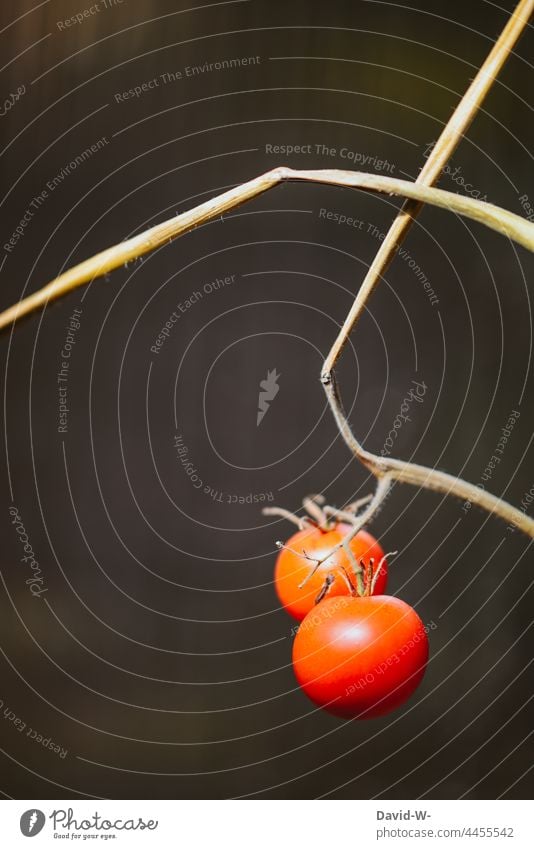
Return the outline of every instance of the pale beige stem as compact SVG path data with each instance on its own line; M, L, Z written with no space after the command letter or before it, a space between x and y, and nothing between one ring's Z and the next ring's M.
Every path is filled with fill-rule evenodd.
M0 314L0 330L33 311L85 284L112 271L199 226L286 181L297 181L328 184L413 198L472 219L512 239L530 250L534 250L534 223L502 208L472 198L394 178L366 173L327 169L310 171L296 170L286 167L278 167L236 188L222 194L188 211L159 224L140 234L105 250L66 271L39 290L23 299ZM329 382L325 364L322 373L323 383Z
M501 34L444 128L417 179L417 184L430 187L439 177L445 165L458 145L490 88L528 22L534 10L534 0L521 0L512 14ZM359 290L353 305L325 361L322 374L323 383L327 383L332 371L351 332L362 312L372 292L385 272L395 253L422 207L420 200L411 199L406 202L394 221L372 263Z
M333 518L337 519L338 521L347 523L352 526L360 521L360 515L357 511L359 508L368 504L372 501L374 494L370 492L370 494L344 509L340 509L327 505L323 508L326 515ZM361 527L360 523L357 527ZM355 509L348 509L352 507Z
M283 169L275 169L203 203L193 209L174 217L99 253L63 273L41 289L25 298L0 314L0 330L6 326L74 289L110 272L133 260L150 252L197 226L220 216L243 203L261 194L279 183L282 179Z
M278 507L272 506L274 507L266 507L262 509L262 514L268 516L276 516L287 520L298 526L300 530L310 527L310 520L306 517L300 517L285 508Z
M347 505L344 509L347 512L353 515L357 513L360 507L365 505L372 500L373 494L371 493Z
M528 516L522 511L517 509L503 500L486 491L450 474L393 458L389 458L381 464L381 474L386 474L391 479L403 483L407 483L449 495L478 506L507 522L510 530L519 529L534 539L534 519ZM379 458L381 462L385 458Z
M324 506L324 513L329 517L336 519L341 522L352 524L356 519L356 514L352 512L332 507L333 506ZM370 498L365 502L368 503Z
M512 527L516 527L534 539L534 520L521 511L485 490L466 482L462 479L440 471L397 459L375 455L365 450L356 438L349 425L343 410L342 402L338 390L334 373L326 386L329 396L330 405L340 432L354 456L380 480L396 481L410 484L457 497L457 498L478 506L498 516ZM371 505L373 513L377 506L372 500Z
M303 181L348 187L410 198L456 213L485 225L530 250L534 248L534 223L516 214L492 204L466 196L408 181L380 175L334 169L302 170L284 169L284 179L295 181Z
M320 504L314 496L308 496L303 499L302 503L304 508L321 529L325 529L327 522L327 518Z
M367 467L380 481L386 478L454 495L498 515L513 527L517 527L534 538L534 520L502 500L451 475L399 460L378 457L365 450L353 434L344 412L334 373L334 368L351 332L366 306L369 298L407 234L425 199L412 192L395 219L372 263L359 290L352 307L324 363L321 377L330 408L343 438L355 457ZM443 168L461 140L479 107L528 22L534 10L534 0L520 0L500 36L446 125L412 188L431 191L435 199L435 191L429 188L439 177ZM528 249L533 250L532 239L526 228L520 241Z

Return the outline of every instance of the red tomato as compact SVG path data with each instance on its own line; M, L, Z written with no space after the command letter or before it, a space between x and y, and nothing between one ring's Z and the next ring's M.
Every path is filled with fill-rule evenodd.
M408 699L422 680L428 658L428 640L424 626L414 609L400 599L388 596L348 597L325 598L300 624L293 646L293 666L299 684L308 697L323 709L341 717L366 719L381 716L396 708Z
M274 576L275 587L281 603L288 613L301 621L314 606L316 599L324 586L327 575L331 574L334 578L326 597L351 594L343 573L341 566L348 572L351 580L355 583L354 568L345 552L342 548L321 565L303 587L298 588L314 568L314 563L305 557L304 552L313 558L320 559L339 543L350 530L350 526L339 523L331 531L324 531L316 527L307 528L294 534L287 542L288 549L282 549L277 559ZM385 554L378 542L366 531L360 530L349 545L358 563L362 560L367 568L373 557L375 570ZM374 594L381 594L385 591L387 580L387 564L384 560L375 587Z

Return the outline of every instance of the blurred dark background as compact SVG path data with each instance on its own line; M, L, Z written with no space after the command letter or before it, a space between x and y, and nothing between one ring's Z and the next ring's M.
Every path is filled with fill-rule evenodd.
M4 408L0 646L1 792L15 798L419 797L524 798L532 794L531 549L526 536L455 500L398 486L371 527L387 550L398 549L389 588L415 606L431 630L431 660L424 682L409 704L381 720L344 723L314 708L297 689L290 664L293 623L278 607L272 584L275 540L289 536L291 526L261 517L261 497L296 511L305 493L321 491L338 506L369 491L373 483L340 441L318 379L321 365L399 203L393 198L312 185L285 185L29 318L1 336ZM85 257L274 166L354 168L412 179L505 22L514 2L370 2L342 0L282 3L257 0L195 5L167 0L17 3L2 3L1 133L2 137L2 309ZM339 365L340 384L353 427L367 448L380 452L413 380L426 384L423 404L413 404L393 452L459 474L520 506L532 486L532 257L494 233L442 211L426 209L372 300ZM532 214L532 27L507 64L439 185L484 198L524 215ZM15 504L41 569L43 595L34 598L25 582L30 574L9 510ZM259 384L273 368L280 374L278 394L260 425L256 425ZM66 339L71 344L65 387L68 411L60 432L58 380ZM518 414L499 462L483 477L513 410ZM174 310L181 314L156 354L151 349ZM359 225L337 224L320 210L354 217ZM309 145L300 153L271 152L276 145Z

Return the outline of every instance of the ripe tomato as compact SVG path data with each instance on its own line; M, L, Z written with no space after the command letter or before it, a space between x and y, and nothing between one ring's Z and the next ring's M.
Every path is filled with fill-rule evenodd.
M400 599L388 596L350 597L339 596L322 600L307 616L300 625L293 645L293 664L296 677L301 687L308 697L323 709L341 717L366 719L381 716L396 708L409 698L422 680L428 658L428 638L422 622L414 609Z
M317 527L310 527L296 533L287 542L288 548L282 549L277 559L274 576L275 588L281 603L288 613L301 621L314 606L316 599L324 586L327 575L332 574L333 581L328 590L327 598L332 596L349 595L350 591L341 568L344 567L355 584L354 568L345 552L342 548L322 564L301 589L300 585L313 570L315 564L304 556L304 552L312 558L321 559L336 545L340 542L350 529L349 525L338 523L332 530L324 531ZM382 548L372 535L361 529L349 544L358 564L362 559L367 568L372 557L375 570L384 555ZM387 580L387 565L384 560L374 590L374 594L381 594L385 591Z

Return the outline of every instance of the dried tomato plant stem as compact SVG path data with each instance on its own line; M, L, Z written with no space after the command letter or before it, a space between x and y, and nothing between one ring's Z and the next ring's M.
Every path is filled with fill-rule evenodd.
M495 44L441 133L416 181L416 185L431 186L436 182L447 162L463 137L490 88L528 22L534 10L534 0L521 0L512 14ZM391 226L372 263L343 326L326 359L322 375L324 382L328 382L332 371L350 334L365 306L369 297L389 265L396 251L422 207L421 199L414 194L404 205Z
M208 221L221 216L226 212L261 194L280 182L280 176L275 169L246 183L236 187L189 210L103 251L64 272L41 289L21 300L0 314L0 329L53 300L150 252L179 236Z
M351 529L349 538L371 518L394 481L401 482L455 496L479 506L534 538L534 520L501 499L452 475L401 460L376 456L363 448L353 433L344 412L335 377L334 368L353 328L365 307L369 298L424 203L441 207L479 222L534 251L534 224L506 210L471 198L437 189L432 186L466 130L534 10L534 0L521 0L496 43L445 127L416 182L356 172L333 170L298 171L285 167L276 168L102 252L66 271L41 289L20 301L0 314L0 330L47 303L165 244L174 238L220 216L286 180L318 182L398 195L407 199L384 240L365 278L347 318L324 363L321 378L329 403L342 437L356 458L374 474L378 482L374 496Z
M378 457L366 451L353 434L344 412L334 373L335 366L351 332L365 308L374 289L382 277L422 207L421 199L413 193L404 204L390 228L367 273L346 319L324 363L321 378L329 404L344 440L352 452L378 479L394 480L456 496L500 516L511 525L534 537L534 520L502 500L451 475L400 460ZM427 188L437 181L446 163L456 148L534 11L534 0L521 0L512 14L501 34L447 123L413 186ZM531 248L528 240L523 245Z
M534 223L500 207L468 197L402 180L365 173L331 169L300 171L285 167L279 167L170 219L99 253L64 272L45 286L0 313L0 330L54 300L148 253L191 230L216 218L283 182L298 181L327 184L413 198L430 205L437 206L479 222L534 252ZM323 383L328 381L327 359L322 372Z

